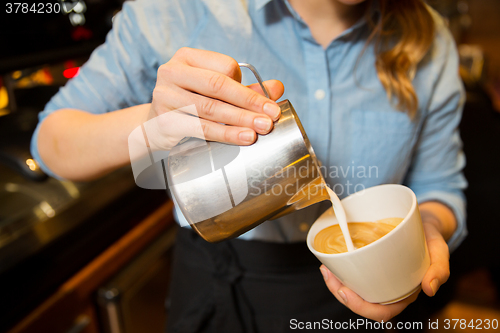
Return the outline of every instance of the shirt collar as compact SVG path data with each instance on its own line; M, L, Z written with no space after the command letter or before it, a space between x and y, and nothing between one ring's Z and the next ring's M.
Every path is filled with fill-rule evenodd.
M341 38L348 35L354 31L367 24L367 20L364 14L355 24L341 33L336 39ZM302 19L289 3L288 0L283 0L286 6L294 18L303 25L306 26L305 22ZM371 3L371 8L368 10L372 13L369 15L375 15L379 14L379 0L373 0ZM260 10L268 4L274 0L254 0L255 6L255 10Z
M270 2L273 0L255 0L255 6L256 10L260 10L262 8Z
M256 10L260 10L262 8L270 2L274 0L255 0L255 8ZM379 10L379 5L378 0L374 0L371 4L371 11L378 12Z
M261 9L273 0L255 0L255 10L259 10ZM370 12L374 13L378 13L379 11L379 5L378 0L373 0L371 4ZM289 9L293 16L300 21L303 21L300 17L286 0L284 2ZM349 29L347 30L353 30L366 23L366 22L364 15L360 20Z

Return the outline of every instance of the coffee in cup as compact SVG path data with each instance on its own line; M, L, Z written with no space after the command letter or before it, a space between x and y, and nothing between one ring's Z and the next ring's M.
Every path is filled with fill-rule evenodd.
M385 218L372 222L349 222L348 225L349 232L355 248L358 249L363 247L383 237L395 228L404 218ZM319 252L327 254L342 253L347 252L347 248L344 235L343 234L339 224L335 224L325 228L317 234L314 240L314 248Z
M341 201L346 213L346 221L364 222L371 221L377 221L390 217L398 217L401 221L390 231L384 236L364 246L353 251L329 254L318 251L314 243L317 235L324 230L339 223L333 209L329 209L314 222L309 231L307 238L307 245L310 250L342 283L368 302L386 304L400 301L420 289L421 282L430 265L430 260L417 200L412 190L404 186L393 184L388 184L368 188L351 195Z

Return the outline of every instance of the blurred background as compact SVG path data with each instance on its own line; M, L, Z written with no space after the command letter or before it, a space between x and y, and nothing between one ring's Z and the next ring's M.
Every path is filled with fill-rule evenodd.
M89 183L76 183L47 177L29 154L29 141L37 122L37 114L62 85L75 76L94 48L103 42L124 0L62 1L49 1L22 15L8 15L3 8L0 14L0 325L0 332L51 332L55 333L98 332L162 332L168 313L165 309L172 248L176 227L172 217L172 205L164 192L142 190L136 186L129 168L121 169L102 179ZM452 255L450 279L433 299L422 297L394 321L420 321L427 324L428 320L464 319L469 323L487 319L500 321L499 291L500 287L500 194L500 34L500 2L496 0L429 0L429 4L445 16L457 42L461 59L460 73L467 90L467 100L461 125L461 133L467 158L466 176L469 182L467 191L469 236ZM474 331L469 326L455 331ZM44 10L45 14L35 14L34 10Z

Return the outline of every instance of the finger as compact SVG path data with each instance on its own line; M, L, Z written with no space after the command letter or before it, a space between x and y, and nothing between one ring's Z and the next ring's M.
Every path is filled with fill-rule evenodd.
M280 109L276 102L269 99L264 96L221 73L199 68L185 66L180 70L173 70L168 73L164 73L160 75L170 75L172 80L179 86L183 88L197 93L201 95L214 98L253 112L264 113L271 117L274 121L280 116Z
M362 316L379 322L383 321L386 322L400 313L410 304L415 301L418 296L419 292L415 292L407 298L401 301L392 304L384 305L366 302L359 295L343 285L337 293L344 293L346 300L345 305L352 311Z
M401 312L418 297L418 292L416 292L409 297L399 302L387 305L371 303L364 301L361 297L345 286L323 265L321 269L324 276L328 274L325 282L328 288L337 299L352 311L362 316L373 320L386 322ZM324 269L326 272L323 273Z
M435 226L429 223L423 223L430 259L430 266L422 281L422 288L428 296L434 296L441 285L445 283L448 279L450 274L449 265L449 249L443 237Z
M155 105L156 111L160 114L172 110L182 108L187 105L195 105L195 108L188 108L188 111L194 110L193 115L209 120L217 122L236 126L249 128L261 134L266 134L270 132L273 127L273 122L267 115L253 112L246 110L212 98L207 97L187 91L175 86L167 88L160 86L155 89ZM160 98L158 94L163 94L163 96L168 96L168 98Z
M250 129L241 127L224 125L197 117L190 115L187 110L193 106L189 106L180 110L170 111L149 120L144 125L145 131L148 139L149 145L153 150L157 150L170 149L185 137L194 137L206 140L222 142L231 144L244 145L252 144L256 139L256 133Z
M324 265L323 264L320 268L322 274L325 281L325 283L330 292L336 297L338 301L344 304L346 304L345 303L341 296L337 293L338 291L343 285L337 277Z
M271 99L275 101L281 97L283 95L284 91L284 87L282 82L277 80L268 80L263 82L264 85L269 94ZM259 83L254 83L256 84L249 85L248 87L262 95L265 95Z
M177 55L181 56L185 63L189 65L189 66L201 68L221 73L233 79L238 82L241 82L241 69L235 59L227 55L216 52L205 50L183 47L177 51ZM264 85L268 91L271 99L275 101L283 95L284 91L284 86L279 80L269 80L264 82ZM259 83L248 86L248 87L262 95L265 95L262 90Z
M233 58L227 55L213 51L197 49L187 47L183 47L177 51L174 57L178 58L190 66L201 68L221 73L229 77L238 82L241 82L241 70L236 60Z
M220 124L210 121L202 119L201 118L201 122L203 133L204 138L209 141L214 141L238 145L249 145L255 142L256 138L256 133L252 130L247 128L241 127L224 125Z

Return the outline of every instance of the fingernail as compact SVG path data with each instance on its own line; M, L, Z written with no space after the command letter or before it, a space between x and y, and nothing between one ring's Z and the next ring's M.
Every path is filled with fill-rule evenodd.
M325 281L329 280L328 279L328 275L327 268L325 266L321 266L320 269L321 272Z
M255 139L254 136L254 132L252 131L244 131L239 133L239 139L247 143L253 143Z
M439 281L436 279L435 279L431 281L430 285L433 292L433 297L436 294L439 288Z
M259 117L260 118L255 118L254 122L254 126L260 131L267 133L271 128L272 126L272 122L269 118Z
M277 104L273 103L265 103L263 109L264 113L265 113L270 116L273 120L276 120L278 118L279 118L281 112L280 108Z
M344 304L348 303L347 302L347 298L344 292L340 289L336 292L340 295L340 296L342 299Z

